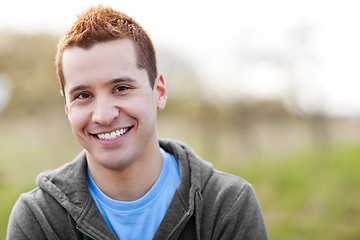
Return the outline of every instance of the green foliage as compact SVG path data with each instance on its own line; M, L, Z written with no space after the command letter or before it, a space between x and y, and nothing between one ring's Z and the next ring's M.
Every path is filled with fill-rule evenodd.
M61 96L59 93L59 84L55 73L55 68L56 38L52 36L44 34L34 34L32 35L8 32L1 32L0 37L0 73L4 73L9 77L12 82L13 88L13 94L7 112L20 114L25 113L29 113L40 110L49 109L55 105L58 106L62 103Z

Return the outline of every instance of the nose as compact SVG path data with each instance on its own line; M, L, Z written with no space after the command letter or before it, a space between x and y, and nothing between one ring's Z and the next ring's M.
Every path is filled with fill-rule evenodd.
M112 121L118 117L120 113L119 110L113 102L108 98L99 98L94 101L94 106L92 116L92 121L101 125L105 126L111 124Z

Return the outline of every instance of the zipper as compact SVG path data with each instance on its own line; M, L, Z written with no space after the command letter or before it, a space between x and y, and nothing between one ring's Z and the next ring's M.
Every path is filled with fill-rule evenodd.
M173 236L182 225L189 219L191 210L188 210L179 222L172 231L166 239L167 240L171 239Z
M88 233L84 231L86 230L84 230L78 225L76 225L76 229L84 235L87 236L92 239L96 240L96 238L95 238Z

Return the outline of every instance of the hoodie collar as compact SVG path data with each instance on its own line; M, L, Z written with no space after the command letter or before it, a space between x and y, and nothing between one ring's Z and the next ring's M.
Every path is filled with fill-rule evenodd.
M71 162L66 164L60 168L42 173L37 177L36 182L39 187L47 192L51 195L65 208L69 211L69 212L75 219L78 218L84 208L85 208L89 201L89 193L86 172L87 165L86 162L85 152L84 150Z
M58 169L45 172L39 175L36 181L38 186L56 199L59 204L63 206L75 221L77 225L76 228L80 231L87 235L97 239L117 239L114 233L108 227L92 198L88 190L87 165L85 150L83 150L73 161Z
M181 182L170 205L169 209L164 218L164 223L173 222L170 224L161 224L156 234L167 233L165 236L169 235L172 230L184 219L188 219L196 212L196 221L200 221L202 198L201 193L213 171L213 166L209 163L204 161L194 153L192 149L182 142L165 139L159 139L160 146L166 151L174 155L179 162L181 176ZM39 187L51 195L65 208L78 224L82 223L84 219L89 220L89 216L94 220L98 219L102 220L101 215L92 199L88 189L87 170L87 165L85 151L84 149L73 161L58 169L45 172L39 175L36 182ZM99 222L96 224L104 224Z
M180 233L186 223L195 213L196 231L197 239L200 239L200 225L202 213L202 203L203 199L201 193L207 182L211 176L213 169L211 164L202 160L201 158L194 153L192 149L182 142L164 139L160 139L160 146L166 151L174 155L179 162L181 177L181 182L172 201L168 211L165 216L163 222L166 224L161 224L154 238L155 239L163 239L163 236L168 236L168 240Z

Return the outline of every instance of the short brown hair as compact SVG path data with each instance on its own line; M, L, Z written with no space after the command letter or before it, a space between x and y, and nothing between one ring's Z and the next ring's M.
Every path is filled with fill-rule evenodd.
M153 87L157 74L156 57L155 50L150 38L144 29L139 24L122 12L111 9L113 8L100 6L90 8L81 14L71 28L58 43L56 60L57 72L63 93L65 86L65 80L62 65L62 56L65 49L72 47L80 47L86 49L90 48L97 43L126 38L133 41L136 51L138 67L147 71L151 87Z

